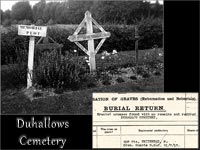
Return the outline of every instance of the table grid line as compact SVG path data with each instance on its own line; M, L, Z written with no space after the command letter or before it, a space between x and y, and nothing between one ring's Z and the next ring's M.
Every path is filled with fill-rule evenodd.
M112 136L120 138L120 144L119 148L123 148L122 143L122 138L128 136L138 136L136 137L143 136L153 136L151 135L156 136L163 136L164 134L165 133L161 134L122 134L122 127L124 126L118 125L114 125L119 127L119 133L121 134L107 135L104 134L100 135L98 129L98 128L106 126L104 125L95 125L96 127L96 135L93 136L96 136L96 148L99 148L98 141L98 137L110 137L108 136L112 137ZM185 125L180 125L184 127L183 133L179 134L167 134L167 136L183 136L183 141L184 139L183 143L183 145L184 143L183 148L186 148L186 136L198 136L198 133L194 134L187 134L185 130L186 130L187 125ZM189 126L198 126L196 125L188 125ZM132 126L136 126L134 125L129 125ZM160 125L163 126L167 126L165 125ZM107 126L111 126L113 125L109 125ZM146 126L148 125L143 125ZM153 125L156 126L158 125Z

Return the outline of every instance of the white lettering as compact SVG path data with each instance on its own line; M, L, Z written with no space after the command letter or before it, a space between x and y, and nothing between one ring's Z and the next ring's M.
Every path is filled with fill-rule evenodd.
M24 120L21 118L17 118L17 128L23 128L24 124Z
M62 145L60 145L61 150L64 146L66 141L66 139L61 139Z
M26 145L26 141L24 144L22 141L23 138L27 139L26 135L22 135L21 137L20 135L19 141L21 145Z

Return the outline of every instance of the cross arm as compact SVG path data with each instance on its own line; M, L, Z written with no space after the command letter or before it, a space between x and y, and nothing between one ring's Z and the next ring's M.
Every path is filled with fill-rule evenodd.
M76 45L88 55L89 55L89 54L87 50L87 49L84 48L79 42L75 42Z
M71 42L80 41L89 40L94 39L98 39L110 37L110 32L101 32L97 33L88 34L74 35L68 37L68 38Z

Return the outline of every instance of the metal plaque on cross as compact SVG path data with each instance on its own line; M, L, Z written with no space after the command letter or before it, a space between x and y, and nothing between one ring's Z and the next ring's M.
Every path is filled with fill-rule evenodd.
M106 32L92 17L90 12L88 11L86 11L85 14L85 16L81 23L80 23L78 27L75 31L73 35L69 36L68 38L71 42L75 42L76 45L89 56L90 68L90 72L92 72L96 71L96 67L95 56L96 54L99 50L103 44L105 42L106 38L110 37L110 32ZM88 49L86 49L83 45L78 42L81 41L86 41L84 40L88 41ZM84 26L86 23L86 34L78 34ZM93 24L102 32L97 33L93 33ZM101 39L101 40L95 49L94 44L94 40L97 39Z

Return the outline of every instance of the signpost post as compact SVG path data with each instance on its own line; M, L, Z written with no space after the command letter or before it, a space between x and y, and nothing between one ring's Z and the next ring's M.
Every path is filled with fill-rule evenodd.
M96 71L96 67L95 56L98 51L103 44L106 39L106 38L110 37L110 32L106 32L92 17L90 12L86 10L85 17L80 24L76 30L73 35L69 36L68 38L71 42L75 42L76 45L88 55L89 55L90 71L92 73ZM80 33L81 28L83 28L84 24L86 24L86 34L78 35L79 31ZM87 49L80 44L79 41L83 41L86 40L88 41L88 49ZM100 29L101 32L97 33L93 33L93 27L92 23L94 23L95 26ZM96 50L94 44L94 39L101 39L100 43L97 45Z
M35 37L30 37L29 44L28 60L28 66L27 81L27 88L31 87L32 85L33 70L34 56L34 49Z
M18 25L18 35L29 36L30 36L29 45L28 60L28 64L27 81L27 88L33 87L32 86L33 69L34 57L34 50L35 40L35 36L42 37L46 37L47 28L46 26L42 26L26 25Z

